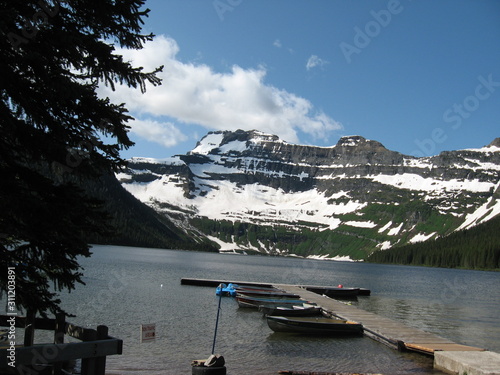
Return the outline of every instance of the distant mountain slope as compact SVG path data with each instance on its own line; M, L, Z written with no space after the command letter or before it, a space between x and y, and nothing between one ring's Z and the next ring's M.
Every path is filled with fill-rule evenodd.
M89 237L88 242L93 243L145 247L209 251L215 251L215 245L202 236L187 235L183 230L178 228L167 218L141 202L123 188L113 175L104 174L99 180L85 182L82 187L92 196L105 202L105 209L110 215L110 223L115 227L116 231L115 235L104 237Z
M500 213L500 140L496 140L484 148L444 152L434 157L417 158L386 149L381 143L358 136L342 137L335 146L319 147L289 144L275 136L256 131L212 132L206 135L190 153L161 160L135 158L131 160L128 170L118 175L118 179L129 192L188 231L202 232L207 238L218 242L222 250L255 251L262 253L352 259L364 259L374 251L448 235L459 228L466 228L488 221Z
M484 269L495 269L500 270L500 215L488 221L466 230L462 230L451 234L445 237L420 243L412 244L383 251L378 251L372 254L368 259L369 262L425 266L431 266L453 268Z

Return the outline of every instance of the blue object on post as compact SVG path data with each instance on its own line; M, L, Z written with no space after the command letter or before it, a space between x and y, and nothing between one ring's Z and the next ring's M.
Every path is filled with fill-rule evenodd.
M232 296L232 297L236 296L236 289L239 285L230 283L227 285L223 283L216 288L216 295L221 296Z

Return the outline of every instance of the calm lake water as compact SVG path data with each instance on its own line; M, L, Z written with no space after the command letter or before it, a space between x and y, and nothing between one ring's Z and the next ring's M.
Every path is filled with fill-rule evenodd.
M352 304L464 344L500 351L500 273L310 260L290 258L247 256L109 246L94 246L92 257L81 261L84 268L86 286L80 286L72 293L62 295L64 307L78 317L67 319L82 326L95 328L99 324L109 325L110 335L124 339L124 355L108 357L107 368L110 374L159 374L174 375L191 374L190 361L208 357L211 353L218 301L214 288L179 285L182 277L207 278L298 284L359 286L371 289L373 295L359 298ZM277 374L279 370L362 372L393 374L441 374L432 369L432 359L416 353L400 353L366 337L344 338L326 338L304 337L273 333L259 312L238 308L236 300L223 298L215 352L225 356L228 374L235 375ZM156 323L157 340L140 344L140 324Z

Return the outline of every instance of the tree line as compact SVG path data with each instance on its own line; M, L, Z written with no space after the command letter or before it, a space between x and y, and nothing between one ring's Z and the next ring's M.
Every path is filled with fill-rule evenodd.
M452 268L460 268L486 270L500 270L500 215L493 219L470 229L455 232L448 236L432 240L374 252L366 261L380 263L412 265Z

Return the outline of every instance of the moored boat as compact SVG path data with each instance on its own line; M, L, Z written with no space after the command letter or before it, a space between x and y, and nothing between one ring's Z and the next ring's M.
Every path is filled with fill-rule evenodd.
M359 293L359 288L327 288L324 294L329 297L338 298L350 298L357 297Z
M300 295L292 293L288 293L283 291L278 290L274 291L262 291L246 289L238 289L236 290L237 294L235 295L242 295L259 297L274 298L300 298Z
M240 284L238 285L237 285L236 289L259 291L270 291L274 292L277 291L282 291L282 290L272 286L268 287L252 285L244 285Z
M274 298L300 298L300 296L296 294L283 291L283 290L272 287L271 288L261 287L245 286L241 286L237 284L230 283L226 285L225 283L221 283L216 289L216 295L230 296L234 297L238 294L243 294L251 296L259 297Z
M259 311L265 315L274 316L312 316L321 315L322 311L322 308L318 306L306 304L301 305L283 306L268 307L264 306L259 306Z
M259 308L259 306L273 307L282 306L292 306L296 305L300 306L305 303L314 305L314 303L299 299L292 299L284 298L280 299L270 298L258 298L250 296L241 295L237 295L236 298L237 302L240 307L244 307Z
M357 335L362 334L363 328L361 324L349 321L343 320L319 317L296 317L274 316L266 316L268 326L275 332L281 332L296 333L314 335Z
M329 287L309 286L305 286L305 289L312 292L330 297L337 298L349 298L358 296L361 289L357 288L346 288L342 286L334 287Z

